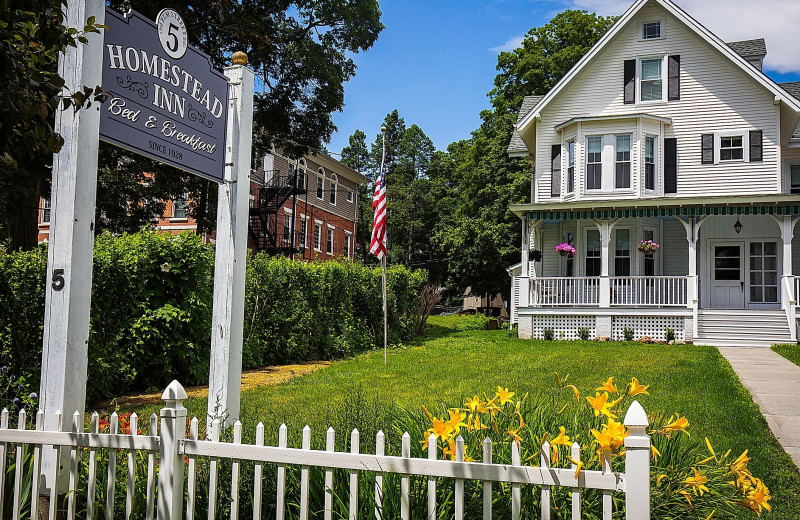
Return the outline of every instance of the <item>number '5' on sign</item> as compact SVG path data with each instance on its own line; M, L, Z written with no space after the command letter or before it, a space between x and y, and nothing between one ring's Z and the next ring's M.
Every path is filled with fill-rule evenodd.
M65 285L64 270L63 268L53 269L52 278L52 283L51 285L54 291L61 291Z

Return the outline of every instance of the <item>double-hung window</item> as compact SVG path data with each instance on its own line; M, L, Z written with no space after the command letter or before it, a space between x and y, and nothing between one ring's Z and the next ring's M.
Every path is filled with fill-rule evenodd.
M615 232L615 265L614 276L631 276L631 260L630 237L630 229L617 229Z
M304 249L306 247L306 243L307 223L308 217L301 217L300 221L299 240L299 247Z
M573 140L567 143L568 166L567 177L567 193L574 193L575 169L575 141Z
M651 136L645 136L645 143L644 165L645 181L645 190L655 190L655 181L656 177L655 172L655 137Z
M316 195L318 199L323 199L324 197L324 175L320 173L317 177L317 182Z
M332 174L329 183L329 201L331 205L336 205L337 191L337 186L338 178L336 174Z
M314 246L314 250L319 251L321 250L321 224L314 224L314 234L313 238Z
M327 233L327 254L329 255L333 255L334 251L334 229L330 228L328 228Z
M593 136L587 138L587 147L586 190L598 190L602 189L602 156L603 140L602 136Z
M744 142L743 135L735 135L733 136L724 136L720 137L719 155L720 161L740 161L744 159Z
M286 213L283 220L283 241L286 243L290 243L291 239L291 229L292 219L293 215Z
M653 59L641 59L641 79L640 83L641 95L641 102L663 100L662 62L662 58L655 58Z
M619 135L615 136L616 146L615 177L615 188L618 189L630 188L631 184L631 134Z
M187 218L188 194L184 194L174 199L172 205L172 218L179 219L183 219Z
M49 224L51 217L51 204L50 199L42 198L41 201L41 217L40 224ZM791 192L794 193L794 191Z
M800 164L791 164L790 167L790 193L795 194L800 194ZM48 211L48 222L49 220L49 209Z
M351 246L351 242L352 236L349 234L345 234L344 240L345 251L345 253L349 259L352 257Z
M601 243L599 230L595 229L588 229L586 233L586 244L585 267L585 276L600 276L601 272Z

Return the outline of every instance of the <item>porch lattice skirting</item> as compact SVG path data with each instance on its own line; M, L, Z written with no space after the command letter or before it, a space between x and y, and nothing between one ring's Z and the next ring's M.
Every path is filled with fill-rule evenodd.
M692 317L685 316L631 315L623 311L618 314L595 315L589 314L539 314L535 312L529 313L522 312L518 318L519 322L518 334L521 339L543 339L546 329L552 329L555 339L563 339L572 340L579 339L579 328L586 328L589 332L589 339L609 337L613 340L623 340L625 327L631 328L634 332L634 340L646 336L656 341L665 341L667 328L673 329L676 341L688 341L692 339Z

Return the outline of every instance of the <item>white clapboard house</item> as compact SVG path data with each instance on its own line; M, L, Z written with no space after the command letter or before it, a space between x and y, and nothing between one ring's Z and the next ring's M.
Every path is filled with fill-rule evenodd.
M800 267L800 240L794 236L800 208L800 83L777 84L760 71L766 51L764 40L725 43L669 0L638 0L549 93L525 98L509 149L510 156L525 157L532 164L531 203L511 206L523 223L521 263L508 269L512 279L512 320L519 322L519 337L540 337L550 328L556 337L577 338L580 328L588 329L590 337L622 338L625 329L662 341L669 327L677 340L719 345L766 344L797 341L796 305ZM638 250L643 240L660 245L653 254ZM576 254L556 253L559 244L573 247Z

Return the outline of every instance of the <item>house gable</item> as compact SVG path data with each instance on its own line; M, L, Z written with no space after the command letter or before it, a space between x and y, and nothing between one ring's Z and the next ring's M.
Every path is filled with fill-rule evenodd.
M788 141L800 118L797 100L760 73L756 68L726 45L710 39L672 11L678 11L668 0L648 0L634 5L624 16L627 20L613 28L609 40L603 40L590 52L591 60L580 63L522 119L517 128L521 138L536 157L536 202L559 200L567 190L550 184L565 178L566 158L555 156L554 148L575 141L575 193L588 195L585 182L586 137L590 135L606 136L600 145L606 149L614 145L608 141L616 134L631 134L631 180L626 193L614 193L608 179L590 195L600 198L635 198L673 193L677 196L725 195L775 193L781 191L779 169L781 144ZM703 164L701 135L710 133L718 142L727 133L744 136L746 149L750 140L760 147L752 150L754 162L749 161L749 149L741 163ZM661 59L664 89L661 101L641 102L641 72L643 59ZM646 194L642 174L645 135L657 137L655 152L659 173L658 186ZM673 138L677 155L675 189L664 185L665 153ZM662 39L644 40L641 34L642 21L662 20L664 33ZM635 103L627 102L625 88L626 62L633 63ZM674 71L678 73L680 87L674 100L669 74ZM555 174L553 165L560 160L560 172ZM582 119L583 123L568 125L569 121ZM673 56L679 67L672 69Z

